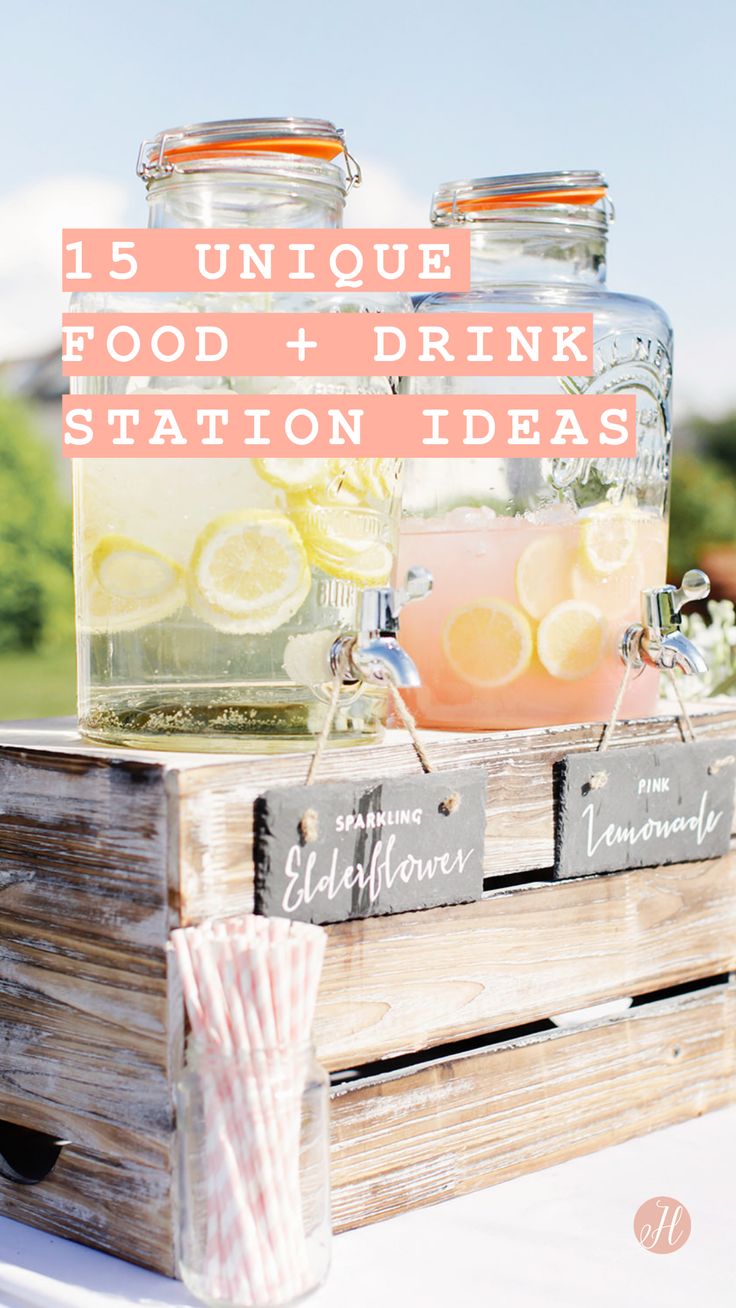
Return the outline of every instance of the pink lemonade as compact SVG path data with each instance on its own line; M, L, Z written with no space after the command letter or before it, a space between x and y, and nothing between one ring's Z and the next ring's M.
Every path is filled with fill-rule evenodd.
M399 576L418 563L434 574L432 595L402 611L400 640L419 667L423 685L406 696L420 726L462 730L529 727L576 722L603 722L609 718L623 671L617 645L624 628L639 619L641 589L663 584L666 572L667 530L661 518L631 507L600 506L573 517L503 518L484 508L455 509L442 519L406 519L402 525ZM659 679L651 669L631 681L623 706L622 714L636 718L654 713Z

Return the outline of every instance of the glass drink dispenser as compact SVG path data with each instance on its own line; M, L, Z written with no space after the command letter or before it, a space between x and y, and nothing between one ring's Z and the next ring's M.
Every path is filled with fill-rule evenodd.
M419 304L420 311L545 311L592 312L594 319L594 375L586 378L420 378L404 383L412 393L634 393L637 413L637 456L630 459L507 459L419 460L407 465L400 554L401 567L423 564L434 576L434 591L422 604L406 611L401 639L418 664L422 685L408 697L421 726L453 729L518 728L608 719L623 670L617 647L624 629L639 618L641 589L662 585L666 570L672 332L664 312L649 300L610 292L605 285L607 232L612 211L603 177L592 171L505 177L444 184L433 197L432 220L437 227L462 224L470 230L473 286L468 294L433 294ZM631 717L654 712L658 678L650 671L631 682L622 709Z
M374 740L385 714L387 690L380 685L382 668L400 684L416 675L390 632L361 636L362 614L386 599L396 556L400 464L393 459L78 459L74 470L80 727L86 736L114 743L158 748L224 750L309 748L326 718L333 642L371 645L371 676L355 675L340 699L330 739L344 743ZM151 227L339 227L355 168L341 132L326 121L286 119L211 123L164 132L141 148L138 171L146 184ZM72 307L82 311L354 311L360 308L410 310L410 302L393 295L211 293L192 295L76 295ZM89 378L75 387L88 393L259 392L381 393L390 390L387 378L157 378Z

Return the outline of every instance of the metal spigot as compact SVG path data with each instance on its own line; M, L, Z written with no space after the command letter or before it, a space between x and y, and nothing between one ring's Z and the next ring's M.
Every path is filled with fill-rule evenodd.
M679 588L670 585L642 591L641 623L630 626L621 638L620 651L622 659L636 670L648 665L663 670L678 668L685 674L705 675L708 665L696 645L683 634L681 628L681 610L686 603L704 599L710 594L710 581L705 573L697 569L687 571Z
M413 661L398 642L399 613L406 603L426 597L432 589L433 579L429 571L419 565L409 569L403 588L383 587L366 588L362 593L358 629L355 634L341 636L333 643L330 653L330 664L333 675L340 674L345 685L354 685L361 681L382 687L391 683L400 687L415 687L421 684L418 671Z

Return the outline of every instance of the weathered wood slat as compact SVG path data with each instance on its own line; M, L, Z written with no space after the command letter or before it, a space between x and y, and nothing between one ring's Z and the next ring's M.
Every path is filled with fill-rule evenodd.
M59 923L72 938L77 930L86 939L116 944L123 953L160 954L160 943L169 926L165 875L168 835L164 775L160 765L118 757L110 759L0 746L0 913L53 927Z
M169 1100L169 1051L163 1002L160 1035L142 1039L122 1026L84 1019L71 1008L39 998L16 1000L4 995L0 1003L0 1028L3 1034L3 1056L0 1068L0 1120L5 1087L11 1095L22 1093L33 1112L38 1104L48 1100L59 1109L66 1107L71 1111L140 1130L151 1137L164 1137L171 1127L172 1117Z
M32 748L30 743L0 750L0 1118L68 1141L51 1176L39 1185L23 1186L0 1178L0 1213L172 1273L173 1263L170 1191L173 1130L172 1078L181 1050L182 1016L176 993L172 1004L165 946L179 895L171 896L170 820L163 768L154 761Z
M53 759L64 756L67 776L84 775L86 767L114 762L124 775L158 769L165 784L170 821L168 837L172 863L178 866L183 921L196 921L209 914L251 911L253 903L252 802L267 786L304 782L307 760L304 755L213 756L119 751L82 742L65 722L57 728L56 747L51 723L46 731L0 726L0 759L26 757L42 755L53 771ZM600 738L601 725L589 724L520 731L467 733L425 732L423 738L436 767L484 766L488 777L488 793L485 871L488 878L550 867L553 861L552 766L564 753L593 748ZM418 764L406 733L391 730L379 745L328 751L321 772L324 779L414 774ZM680 729L668 709L667 715L621 724L613 748L644 742L672 742L681 739ZM736 734L736 716L731 699L691 707L699 738L715 738ZM0 857L12 854L0 820ZM113 841L111 869L125 846ZM63 805L75 792L51 781L59 787Z
M461 734L436 732L423 733L427 750L436 767L484 766L488 776L487 823L484 868L487 878L549 867L553 864L552 766L563 754L596 747L602 728L589 725L509 732ZM304 782L305 758L284 756L276 759L267 757L188 768L179 773L180 859L183 892L182 913L184 921L196 921L210 913L215 903L226 901L232 913L252 908L252 802L268 785ZM416 756L404 732L389 732L384 743L375 747L335 751L325 756L322 777L401 776L416 772ZM671 716L621 724L613 748L640 742L678 741L682 738L677 724ZM733 735L736 731L733 703L693 711L697 733L703 738Z
M532 1022L621 995L642 994L693 979L721 974L736 968L736 852L724 859L628 872L491 894L479 903L344 923L331 927L317 1014L316 1036L319 1055L329 1068L337 1069Z
M168 1170L171 1150L171 1134L174 1124L173 1105L167 1133L148 1131L146 1121L137 1121L133 1127L105 1117L104 1112L94 1115L83 1110L77 1111L62 1103L55 1103L52 1096L37 1095L33 1080L27 1088L14 1085L12 1077L6 1077L0 1089L0 1121L26 1127L57 1139L71 1141L76 1149L86 1154L107 1157L155 1170ZM10 1185L9 1196L15 1192L15 1186ZM36 1193L42 1200L42 1192L39 1188Z
M0 1118L69 1140L51 1177L31 1188L0 1180L0 1211L165 1271L172 1271L170 1181L173 1128L172 1088L183 1047L183 1008L165 942L177 921L252 909L252 800L270 785L304 780L305 756L225 758L112 751L42 727L0 730ZM618 995L639 994L735 968L736 854L723 860L552 884L538 873L552 861L552 763L565 752L594 747L599 728L575 727L464 736L429 733L427 745L439 768L478 763L488 774L486 870L490 878L519 870L529 883L470 905L332 927L319 1009L318 1036L323 1058L336 1070L490 1033ZM337 1224L344 1227L542 1165L719 1105L733 1096L733 992L720 987L677 1005L651 1005L616 1023L530 1038L353 1086L334 1100ZM325 778L414 774L417 760L403 733L392 733L381 747L335 751L324 763ZM693 712L701 737L736 736L736 714L732 702ZM677 740L679 731L670 718L625 725L619 742Z
M481 1052L434 1063L365 1084L352 1084L333 1096L333 1207L336 1229L345 1230L461 1194L584 1154L731 1103L736 1097L736 1049L734 1039L736 986L722 986L690 997L642 1007L623 1020L588 1027L575 1032L547 1032Z
M170 1164L156 1169L132 1163L125 1157L106 1157L84 1152L75 1146L67 1146L51 1175L37 1186L17 1185L0 1177L0 1213L53 1234L86 1244L170 1276L175 1275Z

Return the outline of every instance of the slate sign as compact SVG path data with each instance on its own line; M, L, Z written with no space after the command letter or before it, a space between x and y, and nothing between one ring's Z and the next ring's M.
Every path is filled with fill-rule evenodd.
M565 756L555 767L555 877L566 878L611 871L714 858L727 853L732 829L736 775L736 740L719 740L617 749L600 753L578 753Z
M321 924L472 901L482 898L486 779L482 769L465 769L383 780L339 782L268 790L256 801L254 814L255 912Z

